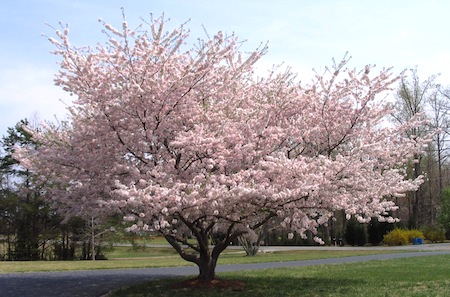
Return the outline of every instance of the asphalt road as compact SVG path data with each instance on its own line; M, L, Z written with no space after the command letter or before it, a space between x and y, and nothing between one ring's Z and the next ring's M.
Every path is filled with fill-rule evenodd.
M38 296L55 297L101 296L112 290L117 289L121 287L151 280L180 276L196 275L198 272L197 266L187 266L183 267L160 268L146 269L122 269L100 270L55 272L22 273L8 274L0 274L0 297L34 297ZM285 267L293 267L329 264L351 263L374 260L385 260L399 258L436 255L443 254L450 254L450 245L442 245L442 248L434 248L428 251L423 247L421 252L412 250L418 248L411 248L411 252L403 253L385 254L314 260L285 262L276 262L252 264L220 265L216 268L216 272L228 272L244 270L250 270Z

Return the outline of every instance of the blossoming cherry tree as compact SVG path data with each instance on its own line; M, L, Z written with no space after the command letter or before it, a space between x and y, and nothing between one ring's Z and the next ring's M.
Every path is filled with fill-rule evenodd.
M183 259L199 266L199 280L210 281L214 279L217 260L222 251L241 234L250 234L273 218L279 218L283 227L306 237L307 230L316 235L318 227L330 221L336 211L344 210L348 217L355 216L363 223L373 219L395 221L388 213L397 208L390 198L417 189L422 177L412 180L407 178L404 164L421 151L426 139L406 137L404 131L422 123L416 117L401 126L393 127L383 122L392 109L380 97L397 79L388 68L373 74L374 67L367 66L361 71L345 68L345 61L315 77L309 84L300 84L290 70L268 72L267 76L257 77L254 72L255 64L266 52L265 46L247 54L239 51L241 44L234 35L227 36L220 32L188 49L186 45L190 40L187 31L183 26L166 33L163 18L158 18L132 31L125 20L119 30L103 22L107 41L93 48L70 45L68 27L49 40L56 46L55 54L62 58L56 84L75 96L69 121L58 125L48 125L33 133L41 147L17 152L17 158L47 183L49 197L74 215L95 209L99 213L122 213L125 219L133 222L129 230L154 230L163 235ZM221 233L220 238L214 246L210 246L211 235ZM317 235L314 240L323 243Z

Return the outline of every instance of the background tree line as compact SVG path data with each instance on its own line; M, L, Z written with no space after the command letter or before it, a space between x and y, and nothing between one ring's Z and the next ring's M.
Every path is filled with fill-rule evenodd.
M410 69L406 76L401 79L396 94L396 113L392 115L395 124L401 124L410 117L420 116L426 118L428 122L421 127L409 131L411 138L417 137L431 130L435 132L432 143L429 147L427 154L416 158L416 162L408 165L410 174L415 176L424 175L426 179L417 192L409 193L406 197L397 199L400 206L398 215L408 228L419 228L442 225L446 225L445 217L447 210L445 208L448 198L443 190L450 185L450 169L448 161L449 151L450 115L450 89L435 82L438 76L434 75L422 80L419 77L417 69Z
M95 240L95 253L97 258L102 258L101 243L107 236L111 236L111 232L107 232L111 226L115 224L114 218L100 222L91 218L74 217L63 223L63 217L58 211L58 207L44 200L45 190L36 186L33 175L27 170L20 166L12 156L17 146L35 146L40 145L32 140L30 135L23 127L29 124L28 120L20 120L14 127L10 127L2 138L0 144L0 260L55 260L92 259L93 250L92 245L93 233Z
M74 217L63 222L63 216L59 213L57 204L52 204L43 199L45 190L37 186L31 173L19 165L13 157L15 146L38 146L23 127L29 124L27 120L20 120L16 126L8 129L0 141L0 260L34 260L51 259L60 260L102 258L101 242L107 240L113 241L125 238L122 232L121 218L101 218L94 215L83 217ZM395 94L396 111L392 116L392 124L399 125L414 117L423 117L428 120L422 127L413 129L407 133L412 138L425 134L431 130L435 131L433 142L426 155L415 157L417 161L407 165L412 178L424 174L425 181L417 192L410 193L406 196L395 198L399 208L394 215L401 219L401 226L409 228L438 229L450 235L450 169L447 158L449 154L450 112L450 88L446 88L436 83L437 75L421 80L416 69L412 69L401 79ZM387 231L393 228L392 224L372 222L363 226L354 220L347 221L344 215L336 215L336 219L320 230L327 244L379 244ZM295 235L290 237L286 231L275 227L278 222L273 222L274 226L264 226L258 239L262 244L315 244L311 239L305 240Z

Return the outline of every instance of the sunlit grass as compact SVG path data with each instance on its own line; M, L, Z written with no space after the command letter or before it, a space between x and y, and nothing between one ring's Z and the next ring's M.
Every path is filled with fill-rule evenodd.
M166 296L180 297L185 296L213 297L220 296L224 297L237 296L245 297L250 296L369 296L450 296L450 254L441 256L432 256L363 262L359 263L332 265L321 265L306 267L271 269L252 271L246 271L220 274L219 277L231 280L243 281L245 285L243 289L239 291L224 289L175 289L173 285L182 281L178 279L155 281L115 292L114 297L127 296L132 297L153 296L157 297Z

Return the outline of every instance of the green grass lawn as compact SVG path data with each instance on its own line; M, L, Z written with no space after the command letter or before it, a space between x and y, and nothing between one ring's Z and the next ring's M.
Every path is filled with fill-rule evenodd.
M83 270L102 269L129 268L141 268L162 267L191 265L189 263L180 258L172 248L149 248L134 250L129 247L117 247L112 251L106 254L109 260L85 261L0 261L0 273L44 271ZM249 257L241 250L234 250L230 249L225 251L219 258L219 264L255 263L262 262L273 262L302 260L326 258L344 257L362 255L385 253L390 251L290 251L267 253L260 253L254 257Z
M178 284L184 279L175 279L156 281L126 289L116 292L114 296L175 296L253 296L415 296L450 296L450 255L445 255L380 261L373 261L353 264L325 265L306 267L237 272L221 274L217 277L231 281L240 281L244 282L244 287L237 291L226 289L200 289L174 288L174 284ZM189 265L177 255L172 248L151 248L133 249L129 247L117 247L106 254L109 260L87 261L0 261L0 273L41 271L84 270L99 269L163 267ZM355 251L343 250L331 251L319 250L260 253L254 257L249 257L241 250L230 249L225 251L219 259L219 264L255 263L262 262L278 262L354 256L394 252L389 250L371 251Z
M154 296L158 297L165 296L181 297L187 296L212 297L221 296L225 297L234 296L250 297L261 296L374 296L450 296L450 255L443 255L367 262L359 263L332 265L322 265L306 267L273 269L227 273L220 274L219 277L230 280L243 281L245 285L241 290L237 291L226 289L201 289L173 288L183 279L176 279L155 281L115 292L112 296L117 297L127 296L132 297Z

